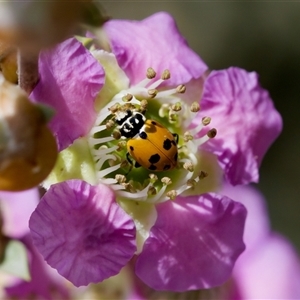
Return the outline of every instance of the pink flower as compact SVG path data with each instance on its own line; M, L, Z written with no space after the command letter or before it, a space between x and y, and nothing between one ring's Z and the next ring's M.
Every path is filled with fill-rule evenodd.
M245 242L247 249L239 258L233 272L233 278L236 287L234 299L299 299L300 295L300 289L299 285L300 277L300 263L299 256L296 252L292 244L283 236L273 231L270 227L265 200L261 194L253 188L249 187L234 187L226 186L223 192L234 199L242 199L242 203L247 207L248 213L245 228Z
M140 22L120 20L113 20L106 23L104 27L112 53L97 49L90 52L74 39L67 40L52 50L42 53L40 60L40 71L41 79L30 98L53 106L58 112L50 125L56 137L61 152L56 167L44 184L48 190L30 219L30 226L34 243L49 264L70 281L77 286L100 281L119 272L133 256L137 256L135 267L136 273L144 282L155 289L181 291L210 287L222 284L230 275L235 261L244 249L242 237L246 211L242 205L216 193L222 182L224 174L234 182L234 170L246 168L251 159L260 161L265 151L279 133L281 120L277 112L272 108L270 99L254 79L257 89L253 96L245 83L254 76L239 69L220 71L228 76L233 90L241 90L240 95L248 95L243 103L237 94L230 98L231 91L214 88L215 82L212 74L205 80L206 65L189 47L178 31L174 21L168 14L158 13ZM141 110L147 105L146 117L156 120L179 136L177 169L154 173L144 168L133 168L130 172L126 162L126 141L116 137L115 111L125 106L133 110ZM270 128L274 133L264 140L265 145L252 155L245 156L243 151L255 141L251 132L245 132L241 144L236 124L240 122L240 128L246 128L261 109L261 102L272 110L267 113L275 116ZM211 122L225 128L226 120L232 117L230 113L239 114L220 138L216 137L214 144L210 139L215 136L215 129L210 127L207 113L215 104L210 104L206 91L211 89L216 94L216 101L222 97L228 100L218 106ZM242 158L234 160L229 172L228 154L232 149L226 143L228 138ZM248 171L241 174L240 183L252 181ZM264 128L261 120L254 129L256 138L261 140L259 128ZM145 156L153 154L145 147ZM155 71L163 76L157 79ZM205 109L199 111L199 102ZM240 113L249 107L244 116ZM242 76L245 80L233 80Z
M66 285L66 281L60 276L52 269L48 266L32 244L31 237L28 235L22 238L21 241L26 245L28 252L29 257L30 273L31 277L29 281L22 280L18 280L13 284L5 287L5 291L6 295L12 298L21 299L27 299L31 297L35 297L38 299L44 299L48 300L60 298L63 299L69 299L69 293Z
M272 230L270 224L265 200L261 194L254 187L225 185L221 192L236 200L239 199L246 206L248 214L246 219L244 236L246 248L237 261L233 270L232 276L226 283L219 287L211 289L190 291L181 293L177 293L172 291L166 291L162 292L151 289L140 281L137 277L132 274L132 279L134 283L132 286L132 293L138 294L137 299L147 299L151 298L160 299L202 299L213 300L217 299L230 300L257 299L300 299L300 289L299 285L300 275L300 263L299 256L292 245L286 238Z

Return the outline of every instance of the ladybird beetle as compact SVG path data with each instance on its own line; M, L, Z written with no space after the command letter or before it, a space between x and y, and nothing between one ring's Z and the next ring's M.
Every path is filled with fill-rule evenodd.
M177 146L178 138L178 134L173 134L167 129L156 121L146 118L142 113L128 110L119 114L116 120L122 137L129 138L127 145L127 160L132 164L130 156L135 160L135 167L139 167L141 166L152 171L165 171L173 169L177 165L178 151Z

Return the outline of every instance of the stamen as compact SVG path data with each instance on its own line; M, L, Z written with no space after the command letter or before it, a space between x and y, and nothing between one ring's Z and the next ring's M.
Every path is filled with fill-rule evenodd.
M185 162L183 166L184 169L189 171L190 172L194 172L194 166L191 161L187 161L189 162Z
M152 79L156 77L156 73L153 68L149 67L147 70L147 71L146 75L148 79Z
M168 197L172 200L174 200L175 199L177 195L177 191L173 190L172 190L166 193L167 198Z
M203 117L202 120L202 124L205 126L209 125L211 121L211 118L209 117Z
M177 102L171 106L171 108L173 111L177 111L176 112L181 110L182 109L181 102Z
M94 146L98 144L101 144L109 142L115 139L113 138L115 137L109 136L107 137L99 138L95 139L97 138L89 138L90 144L92 144Z
M153 98L157 95L158 91L155 89L149 89L148 91L148 95L152 98Z
M177 93L185 93L186 89L186 86L181 84L182 85L179 85L176 89Z
M164 185L168 185L172 184L172 182L170 178L168 177L163 177L161 180L161 181Z
M117 192L118 195L122 197L126 197L129 200L133 200L140 199L138 200L143 201L147 199L148 197L148 192L149 188L151 185L151 183L149 183L145 188L139 191L134 192L136 193L132 193L125 191L121 191Z
M105 162L106 161L109 159L111 159L116 160L116 159L115 155L109 154L102 156L98 161L96 164L96 168L97 170L101 170L103 165Z
M217 134L217 130L214 128L213 128L207 132L207 136L210 138L214 138Z
M102 131L106 129L106 125L101 125L99 126L95 126L91 129L90 134L91 136L98 132Z
M133 95L132 94L128 94L124 96L123 95L122 99L124 102L128 102L132 100L133 99Z
M105 155L109 153L115 152L114 151L119 147L115 146L111 147L103 146L102 146L98 149L92 149L91 151L94 156L96 159L96 160L101 158Z
M101 171L97 172L98 178L102 179L103 178L107 175L119 169L121 165L122 164L117 164L117 165L107 168Z
M146 87L152 80L153 79L156 77L156 73L153 68L149 67L151 68L148 68L146 74L146 78L141 81L137 84L134 86L138 88L142 87Z
M164 70L161 76L162 81L163 80L167 80L170 79L171 75L169 70L167 69L165 70Z
M200 106L198 102L193 102L190 108L191 112L198 112L200 110Z

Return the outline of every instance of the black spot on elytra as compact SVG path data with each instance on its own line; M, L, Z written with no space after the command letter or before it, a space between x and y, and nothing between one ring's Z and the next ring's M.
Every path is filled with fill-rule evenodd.
M134 151L134 147L132 146L130 146L130 150L133 151Z
M150 165L148 169L150 170L154 170L153 171L157 169L158 168L154 165Z
M153 125L154 125L158 124L154 121L151 121L152 126Z
M160 155L159 154L155 154L153 155L149 158L149 162L152 164L154 164L158 162L159 162L160 158Z
M147 133L143 131L139 134L140 138L145 139L147 138Z
M167 140L164 140L163 144L163 148L166 150L170 150L172 146L171 140L169 139L165 139Z
M165 170L165 171L170 169L171 166L169 165L165 165L163 169Z

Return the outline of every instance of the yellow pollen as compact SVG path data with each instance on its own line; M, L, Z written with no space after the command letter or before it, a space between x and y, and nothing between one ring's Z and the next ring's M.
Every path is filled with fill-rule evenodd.
M108 130L115 126L115 122L111 119L109 120L108 120L106 124L104 125L106 125L106 129Z
M115 114L118 110L119 112L119 110L121 106L119 103L117 103L115 104L109 108L109 111L113 114Z
M158 176L152 173L150 174L149 175L150 181L152 184L156 182L158 180Z
M195 171L194 170L194 164L193 166L192 162L188 161L190 162L185 162L183 166L183 168L191 172Z
M211 119L210 117L203 117L202 120L202 124L205 126L207 126L209 123L210 125Z
M183 139L186 143L187 142L191 140L193 140L193 135L190 135L192 134L188 131L184 133Z
M127 142L123 140L123 141L118 142L117 146L118 144L118 149L117 147L116 151L120 151L126 148Z
M180 93L185 93L186 89L185 85L179 85L176 89L177 92Z
M133 99L133 95L132 94L128 94L124 96L123 95L122 99L124 102L128 102L132 100Z
M176 103L171 106L171 108L172 110L178 112L176 111L180 111L182 108L181 103L179 102Z
M157 95L158 91L155 89L152 89L148 90L148 93L151 98L153 98Z
M156 77L156 73L153 68L149 67L147 70L146 76L148 79L152 79Z
M191 112L198 112L200 110L200 106L198 102L193 102L190 108Z
M161 79L164 80L170 79L171 75L169 70L167 69L165 70L164 70L161 76Z
M121 138L121 134L119 130L114 130L112 134L113 138L117 140Z
M149 186L149 188L147 192L148 197L149 196L154 195L158 192L156 190L153 186Z
M168 177L163 177L161 180L161 181L164 185L168 185L172 184L172 182L170 178Z
M174 200L176 198L177 194L178 193L174 190L172 190L166 193L167 198L168 197L172 200Z
M115 177L115 178L117 181L117 182L121 184L121 183L125 183L126 181L126 177L124 175L120 174L116 174Z

